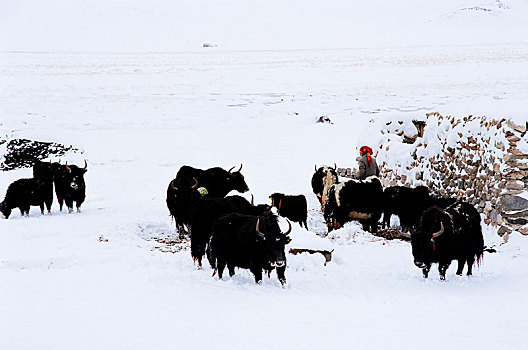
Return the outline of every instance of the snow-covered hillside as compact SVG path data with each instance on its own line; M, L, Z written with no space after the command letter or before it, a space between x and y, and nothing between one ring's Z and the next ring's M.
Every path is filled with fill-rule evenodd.
M527 43L528 31L527 21L528 4L523 0L433 0L421 1L411 0L389 1L378 0L332 1L331 5L325 0L253 0L249 2L236 0L219 1L205 0L154 0L150 1L128 0L59 1L4 0L0 14L0 44L3 50L46 51L102 51L109 52L198 50L205 43L217 45L217 49L232 50L353 48L511 44Z
M461 117L469 114L526 121L526 88L528 84L527 1L385 1L327 2L230 1L159 2L0 1L0 139L25 138L71 145L83 151L62 160L78 164L88 159L87 196L82 213L61 214L55 201L51 215L41 216L37 207L24 219L17 212L0 223L0 349L210 349L289 349L334 348L457 349L527 348L528 340L522 327L528 307L525 296L528 285L528 239L514 233L505 245L492 227L483 227L487 246L495 245L498 254L487 254L472 278L456 276L453 266L442 283L435 269L426 281L414 265L409 243L377 239L352 222L323 240L315 234L325 232L322 215L309 185L315 163L354 167L358 146L378 141L380 134L370 119L390 120L433 112ZM173 254L165 243L177 239L165 203L166 187L181 165L231 167L242 163L245 179L257 203L269 203L268 195L277 191L308 196L310 232L294 226L292 246L312 246L333 250L333 260L325 266L322 255L288 255L287 283L284 289L274 275L257 286L248 271L239 270L233 278L217 279L209 267L197 270L186 247ZM29 168L0 173L0 197L14 179L32 176ZM325 114L334 124L314 123ZM204 42L218 47L201 48Z

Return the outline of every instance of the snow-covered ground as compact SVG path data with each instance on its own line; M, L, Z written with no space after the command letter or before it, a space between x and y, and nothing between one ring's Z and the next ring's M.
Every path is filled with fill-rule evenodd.
M436 111L444 115L482 115L527 120L528 59L526 1L407 1L391 3L380 1L337 2L335 8L322 1L299 2L256 1L252 4L231 0L224 2L90 2L90 6L75 2L0 1L0 138L25 138L71 144L84 152L64 159L79 164L88 159L87 199L80 214L59 213L56 201L50 215L41 216L37 207L24 219L15 211L10 219L0 222L0 349L248 349L377 348L429 349L520 349L528 347L523 325L528 308L528 239L514 234L504 246L492 228L484 227L486 245L496 245L498 254L487 254L472 278L455 276L455 267L449 268L446 282L440 282L435 269L425 281L413 261L409 243L376 239L351 222L324 240L315 235L326 231L310 182L315 163L354 167L359 145L378 142L371 118L392 119ZM218 281L209 267L197 271L187 249L174 254L161 251L156 240L176 238L165 203L166 186L183 164L201 167L221 166L227 169L243 163L243 173L256 202L267 203L271 192L307 195L310 233L294 225L292 246L310 245L334 250L333 261L325 266L322 255L288 255L287 286L282 289L274 274L257 286L248 270ZM30 168L0 173L0 197L14 179L31 176ZM328 116L334 124L314 123L322 115ZM206 41L219 46L201 48Z

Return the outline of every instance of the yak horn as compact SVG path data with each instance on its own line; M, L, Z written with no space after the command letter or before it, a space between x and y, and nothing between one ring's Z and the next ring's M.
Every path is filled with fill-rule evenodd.
M66 160L65 164L65 168L70 172L71 172L71 169L68 165Z
M197 179L193 177L194 181L195 179L195 183L192 187L191 185L191 189L195 189L198 185L198 180Z
M337 170L337 166L335 162L334 165L334 170Z
M254 206L254 196L255 195L251 194L251 205Z
M317 173L317 166L318 165L314 164L314 168Z
M440 230L437 232L433 233L433 238L436 238L441 235L444 231L444 227L442 221L440 223Z
M261 233L259 230L259 222L260 218L257 219L256 228L256 232L260 237L264 238L265 236L265 234Z
M291 222L287 219L286 219L288 223L289 227L288 230L283 234L286 235L287 235L291 232L292 228Z
M242 162L240 168L235 172L240 172L243 166ZM230 168L228 172L231 173L232 171L235 167L234 165L232 168Z
M87 170L87 162L88 161L84 160L84 165L85 165L83 169L83 170Z
M174 190L178 191L178 189L175 185L174 187L174 178L170 183L170 187Z

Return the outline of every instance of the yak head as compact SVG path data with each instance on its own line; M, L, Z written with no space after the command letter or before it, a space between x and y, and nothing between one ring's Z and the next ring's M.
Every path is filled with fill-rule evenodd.
M312 188L313 190L322 206L326 200L327 191L333 184L338 182L337 167L334 163L334 168L324 165L318 168L315 165L315 172L312 178Z
M79 166L65 164L63 169L62 176L63 180L67 185L69 187L74 190L82 190L85 188L84 175L87 171L87 163L85 160L85 165L83 168L77 167Z
M176 184L176 179L173 179L169 184L167 192L167 205L177 206L179 211L190 211L192 202L201 198L201 194L200 194L197 189L199 185L197 178L193 178L193 184L184 183Z
M11 213L12 209L3 202L1 203L0 204L0 219L8 219Z
M249 190L248 186L245 181L244 177L241 173L242 165L242 163L240 167L237 171L232 172L235 167L232 167L228 172L228 182L232 185L233 189L241 193L247 192Z
M292 229L291 224L288 219L289 229L283 233L280 228L277 221L277 216L271 213L269 213L258 217L255 230L257 235L257 241L261 247L262 259L272 267L281 267L286 265L286 257L284 249L286 244L288 244L291 240L288 236Z
M425 269L430 267L431 263L435 262L435 256L437 255L438 241L445 239L445 236L450 235L446 232L452 231L452 224L448 214L441 209L436 207L432 207L423 212L418 228L411 233L411 237L412 251L415 265L420 268Z
M272 202L272 207L279 209L281 202L284 199L285 195L281 193L273 193L269 197Z

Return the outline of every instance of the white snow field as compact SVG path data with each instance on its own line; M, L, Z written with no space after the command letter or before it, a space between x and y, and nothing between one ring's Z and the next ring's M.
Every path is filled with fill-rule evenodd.
M0 221L0 350L51 349L457 349L528 349L525 321L528 310L528 238L514 233L505 245L492 227L484 227L485 243L499 252L486 255L472 277L455 275L455 262L441 282L435 265L426 281L413 263L410 243L376 238L353 222L323 238L326 228L310 182L315 163L354 167L359 145L378 142L380 135L368 120L422 117L430 111L460 117L471 114L528 121L528 1L284 1L26 1L0 1L0 139L26 138L79 147L84 153L70 154L61 160L81 165L87 159L87 197L80 213L59 212L56 199L50 216L33 207L27 219L15 211L9 219ZM325 266L322 255L288 255L287 284L282 288L274 273L257 286L250 271L238 270L235 276L219 280L207 265L198 271L187 248L175 253L157 240L177 238L165 203L166 187L182 165L231 168L240 164L250 191L242 196L266 204L271 193L305 194L309 204L309 232L294 224L292 247L334 249L332 261ZM0 197L12 181L33 174L29 168L0 173ZM334 124L314 123L325 114Z

